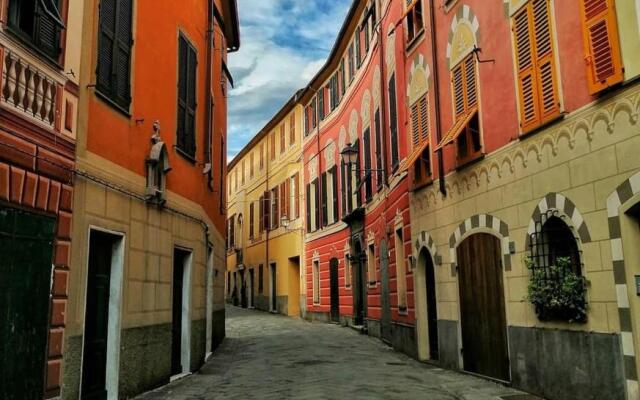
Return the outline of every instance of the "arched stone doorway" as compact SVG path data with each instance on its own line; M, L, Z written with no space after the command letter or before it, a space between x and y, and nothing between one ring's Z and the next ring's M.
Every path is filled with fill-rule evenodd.
M418 339L418 352L421 359L439 360L439 355L438 326L437 321L438 317L437 310L436 283L434 263L432 254L426 247L422 247L418 256L415 284L418 319L417 331Z

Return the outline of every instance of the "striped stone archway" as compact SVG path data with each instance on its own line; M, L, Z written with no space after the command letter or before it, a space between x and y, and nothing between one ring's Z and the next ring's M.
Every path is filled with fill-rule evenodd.
M621 231L620 210L630 199L640 193L640 171L625 181L607 198L607 211L612 263L616 291L622 343L623 363L628 399L637 399L640 395L637 372L635 349L629 297L629 292Z
M532 215L528 228L526 240L526 247L529 248L531 235L535 233L536 222L540 220L542 215L550 210L558 212L557 213L577 236L582 243L587 243L591 242L591 237L583 217L576 205L568 198L561 194L557 193L548 193L537 205Z

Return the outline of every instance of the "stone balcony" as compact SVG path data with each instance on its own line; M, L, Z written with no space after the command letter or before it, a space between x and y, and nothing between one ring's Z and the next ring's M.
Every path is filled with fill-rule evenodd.
M9 38L4 32L0 32L0 36L3 40L0 46L0 79L0 108L11 111L29 121L53 133L69 135L68 123L63 122L62 118L65 113L63 109L64 89L67 80L63 71L55 69L50 63L44 61Z

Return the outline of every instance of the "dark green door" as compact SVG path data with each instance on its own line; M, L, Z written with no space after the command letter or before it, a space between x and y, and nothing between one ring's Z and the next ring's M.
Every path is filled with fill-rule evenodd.
M52 267L53 243L56 219L15 209L0 207L0 361L0 399L7 400L39 399L43 398L44 374L48 328L49 302Z
M111 263L114 241L113 236L99 231L92 231L90 235L89 260L86 301L85 322L84 345L82 367L82 400L103 400L107 398L106 383L107 351L109 296L110 285Z
M388 265L389 267L388 248L385 240L383 239L380 244L380 257L381 279L381 336L384 341L390 344L392 339L391 322L390 286L389 283L389 272Z
M172 320L172 341L171 364L171 375L177 375L183 373L182 356L182 320L184 271L184 264L188 253L178 249L174 249L173 282Z

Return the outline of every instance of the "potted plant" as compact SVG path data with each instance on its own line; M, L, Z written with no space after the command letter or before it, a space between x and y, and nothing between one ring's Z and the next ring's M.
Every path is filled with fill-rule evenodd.
M527 300L533 304L538 318L542 321L566 321L570 323L585 323L587 319L588 304L586 300L587 280L573 271L570 257L559 257L554 264L546 268L538 268L531 258L527 258L525 262L532 275L528 288Z

